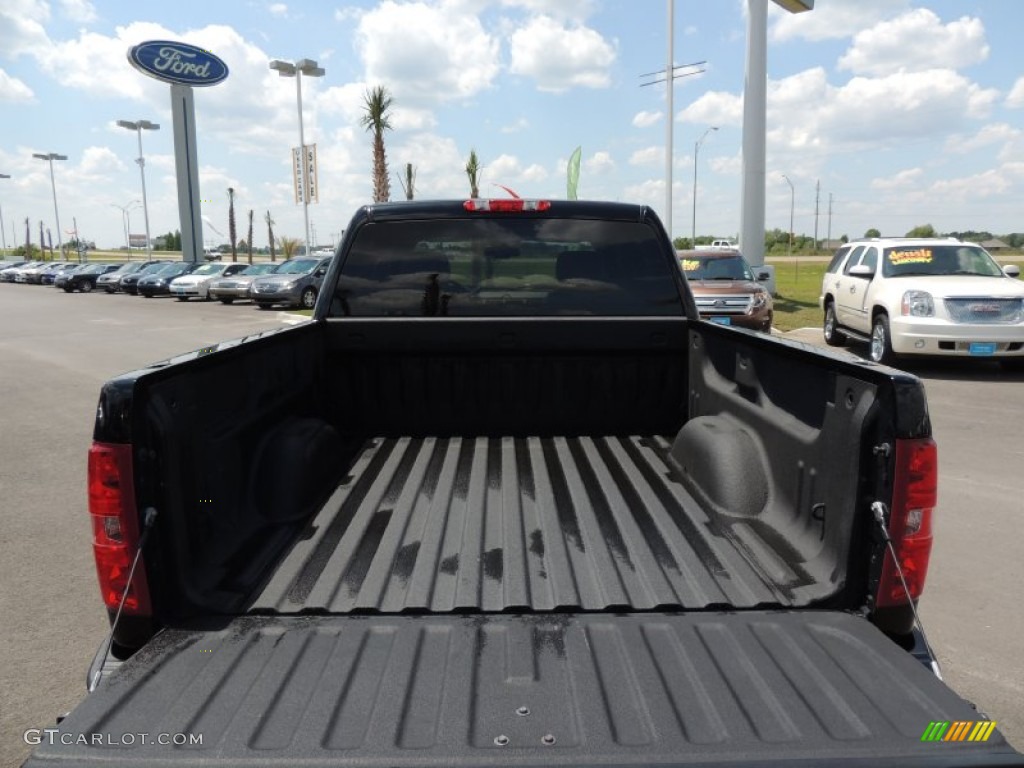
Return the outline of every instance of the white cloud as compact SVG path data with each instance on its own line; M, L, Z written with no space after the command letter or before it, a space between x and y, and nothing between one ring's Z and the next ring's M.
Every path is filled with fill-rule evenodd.
M909 0L858 0L854 2L833 0L829 2L819 2L813 11L795 14L784 12L769 4L774 20L770 32L770 40L780 42L796 39L816 41L849 37L886 19L894 17L910 5Z
M34 0L5 0L0 6L0 49L5 57L13 58L21 54L44 49L49 45L49 39L45 31L44 24L49 21L50 13L48 4Z
M541 91L562 92L574 87L603 88L611 84L609 70L616 57L615 47L594 30L584 26L566 26L549 16L543 15L532 19L524 26L513 32L509 41L511 56L510 72L533 79Z
M896 191L920 188L924 174L924 170L918 167L904 170L899 172L892 176L885 178L877 178L871 181L871 188L882 191Z
M109 174L118 172L124 169L125 165L109 147L91 146L84 149L77 168L77 172L81 180L92 179L100 180L108 178ZM147 166L149 163L149 158L147 158Z
M641 128L646 128L656 124L662 120L663 116L662 112L655 112L641 111L635 115L632 121L633 126Z
M87 0L60 0L61 13L74 22L79 23L86 24L94 22L97 18L96 10L92 3Z
M452 2L430 5L424 2L399 3L394 0L385 0L380 5L360 17L356 33L356 47L363 61L367 82L384 84L402 103L420 106L468 98L491 86L499 71L499 42L485 31L476 15L459 12Z
M862 74L882 75L900 71L919 71L939 68L956 69L984 61L988 56L990 48L985 41L985 29L980 19L964 17L947 25L931 10L920 8L860 32L854 38L853 45L839 60L839 68Z
M1020 77L1015 83L1005 101L1005 105L1010 108L1020 108L1024 107L1024 77Z
M555 2L548 0L500 0L503 7L522 9L533 15L552 15L559 18L580 21L586 18L594 11L594 0L559 0ZM473 5L478 8L478 3Z
M651 166L664 163L665 155L665 150L663 146L653 146L634 151L629 160L629 164L635 166Z
M287 17L289 9L286 3L273 3L268 6L268 10L271 15L279 17Z
M975 135L968 137L961 135L955 135L948 138L945 144L945 152L957 154L963 154L995 144L1002 144L1015 141L1024 135L1021 130L1013 127L1006 123L993 123L982 127Z
M0 69L0 103L27 103L35 101L35 96L32 90L22 81L7 74L4 70Z
M690 105L678 113L676 121L698 124L719 125L717 126L733 125L738 126L742 124L743 103L742 96L718 91L708 91L700 96Z
M714 156L708 159L708 164L711 169L716 175L725 176L739 176L742 171L742 157L740 153L730 156Z
M508 134L518 133L527 129L531 126L529 122L525 117L521 117L513 123L508 125L502 126L500 129L501 133Z
M583 166L587 173L598 175L614 171L616 164L608 151L599 151L584 161Z

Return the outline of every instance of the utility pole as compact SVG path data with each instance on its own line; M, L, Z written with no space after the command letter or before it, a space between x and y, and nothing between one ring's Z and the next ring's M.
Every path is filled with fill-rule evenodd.
M816 183L815 210L814 248L815 252L818 250L819 245L818 236L819 214L820 192L820 178Z
M827 244L829 249L831 248L831 244L832 240L831 236L832 218L832 209L833 197L832 193L829 193L828 223L828 227Z

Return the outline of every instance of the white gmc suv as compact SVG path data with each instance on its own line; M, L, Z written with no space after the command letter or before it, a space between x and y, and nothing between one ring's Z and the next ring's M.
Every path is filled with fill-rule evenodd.
M819 304L824 313L823 334L828 345L840 346L850 337L870 342L870 360L889 364L897 355L941 355L993 357L1009 369L1024 368L1024 284L1019 280L1020 268L1012 265L1001 268L981 246L950 238L882 238L850 242L838 250L824 274Z

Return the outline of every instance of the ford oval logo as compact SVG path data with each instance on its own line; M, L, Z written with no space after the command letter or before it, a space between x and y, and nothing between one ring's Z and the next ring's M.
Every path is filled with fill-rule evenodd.
M147 75L169 83L193 86L209 86L217 84L226 79L229 71L227 65L219 58L208 51L182 42L157 40L144 42L129 49L128 58L132 65Z

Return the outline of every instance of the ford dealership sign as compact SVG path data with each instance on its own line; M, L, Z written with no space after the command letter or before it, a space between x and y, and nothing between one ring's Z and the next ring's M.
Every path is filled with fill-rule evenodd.
M132 65L147 75L169 83L190 86L210 86L221 82L228 77L228 67L222 60L208 51L182 42L157 40L144 42L129 49L128 58Z

